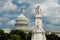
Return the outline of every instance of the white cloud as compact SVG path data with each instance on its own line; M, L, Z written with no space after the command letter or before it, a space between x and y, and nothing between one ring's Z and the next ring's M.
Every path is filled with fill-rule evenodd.
M46 26L45 28L44 26L45 30L51 30L49 31L54 30L60 29L55 26L50 24L46 24Z
M17 1L21 3L25 2L29 3L31 8L32 9L33 8L37 6L35 5L40 5L44 3L45 3L46 0L19 0Z
M49 16L50 17L49 20L48 20L51 24L46 25L45 23L46 26L51 28L54 29L59 29L53 25L58 24L60 24L60 18L59 20L60 16L60 12L59 11L60 7L59 9L60 5L58 4L58 0L45 0L45 2L41 3L37 1L39 0L33 0L35 1L31 0L27 0L29 1L23 0L25 1L21 0L19 1L22 2L27 2L31 4L30 8L29 6L29 11L27 12L34 12L35 14L35 11L34 11L37 6L40 5L42 10L42 14L43 16L47 16L48 17ZM50 20L51 17L53 19ZM54 18L55 18L55 19L54 20Z
M46 4L48 5L46 6L58 7L60 7L59 3L58 5L58 0L49 0Z
M0 21L5 21L10 19L6 17L0 17Z
M43 25L45 29L52 30L56 30L60 29L60 18L50 17L46 18L44 18L44 22Z
M45 16L51 16L52 14L52 17L54 13L55 17L59 16L58 17L60 16L60 14L56 14L59 13L57 9L59 7L60 7L59 3L58 5L58 0L45 0L44 2L40 3L41 0L40 1L38 0L19 0L19 2L26 2L31 4L29 8L28 13L30 10L30 13L35 13L35 9L39 4L41 7L42 11L42 15ZM53 9L52 10L52 8L53 8ZM55 10L56 10L56 11L55 12Z
M12 4L12 0L7 0L7 3L6 1L2 7L0 7L0 11L7 10L15 10L16 9L16 5L14 5ZM2 2L2 4L3 4L3 3Z
M12 17L17 17L19 15L15 14L12 14L14 15L7 13L3 14L3 17L9 17L7 18Z
M53 18L49 21L51 21L51 24L56 25L56 24L60 24L60 18Z
M15 24L15 20L12 20L7 23L10 25L14 25Z
M58 0L48 0L48 1L42 4L40 4L41 6L43 16L51 16L52 14L56 15L58 15L54 17L57 17L59 15L58 12L59 14L59 9L56 9L60 7L59 3L58 5Z
M49 7L60 7L59 3L58 5L58 0L46 0L48 1L39 5L41 5L41 9L45 9L45 10ZM36 3L35 5L37 5ZM39 4L39 3L38 2L38 4Z
M42 14L43 16L47 16L47 17L50 16L52 18L52 20L49 19L49 21L51 24L47 24L47 27L54 28L57 29L57 27L53 26L53 25L58 24L60 23L60 19L57 19L60 18L60 12L59 12L59 8L58 7L60 7L60 5L58 4L58 2L57 2L58 0L46 0L46 2L43 3L40 3L40 1L39 2L36 0L33 1L32 0L19 0L19 2L21 3L21 2L27 2L30 3L31 5L27 11L28 11L28 13L36 12L34 11L35 10L36 6L40 5L42 10ZM11 0L8 1L8 2L5 3L5 5L0 10L15 10L16 9L16 5L14 5L11 3ZM15 20L12 20L8 22L8 24L13 25L15 24ZM32 23L34 25L34 22L30 23L30 27ZM8 16L11 17L12 15L9 14ZM5 14L4 16L7 17L7 14ZM4 18L0 19L0 20L4 20ZM15 17L16 15L14 16ZM53 24L53 25L50 25ZM53 18L53 17L55 17ZM56 18L54 19L54 18Z

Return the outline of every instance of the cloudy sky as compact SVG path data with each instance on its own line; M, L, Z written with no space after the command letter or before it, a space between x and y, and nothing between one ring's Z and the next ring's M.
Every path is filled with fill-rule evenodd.
M18 15L20 15L20 8L23 7L25 11L24 10L24 15L28 18L30 22L29 21L29 26L33 25L31 26L33 26L34 22L34 14L35 14L34 10L36 6L40 5L42 10L41 13L42 13L42 17L43 27L45 30L60 30L60 0L0 0L0 29L2 29L8 27L11 29L13 29L15 26L14 25Z

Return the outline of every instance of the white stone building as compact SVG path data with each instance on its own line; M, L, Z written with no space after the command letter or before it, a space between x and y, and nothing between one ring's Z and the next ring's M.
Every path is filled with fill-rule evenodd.
M26 32L32 31L32 36L31 40L46 40L45 35L44 28L43 30L42 23L42 18L40 6L37 6L36 10L34 11L36 12L35 16L35 20L34 25L35 23L34 28L32 28L28 26L28 22L29 20L24 16L23 12L23 8L21 8L21 13L17 18L15 26L16 29L20 30L24 30Z
M24 16L23 12L23 8L21 8L21 14L17 17L15 25L15 29L20 30L24 30L26 32L32 31L32 27L29 27L28 25L29 19L28 18Z

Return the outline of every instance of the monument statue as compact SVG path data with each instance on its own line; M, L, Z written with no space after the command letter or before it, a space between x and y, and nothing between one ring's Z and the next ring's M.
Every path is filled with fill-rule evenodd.
M35 9L36 14L39 14L41 11L40 6L37 6L36 11Z
M36 13L35 17L35 21L34 30L32 32L32 39L30 40L46 40L45 33L45 32L42 26L42 19L40 6L37 6L35 11Z

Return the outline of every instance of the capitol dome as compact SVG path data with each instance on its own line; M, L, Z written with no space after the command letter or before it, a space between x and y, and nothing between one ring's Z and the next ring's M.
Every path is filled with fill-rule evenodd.
M28 24L28 19L22 14L18 16L16 22L16 23L23 24Z
M23 14L22 12L21 15L18 16L17 20L24 21L28 21L28 20Z
M28 25L28 19L24 16L23 11L21 8L21 13L17 18L15 25L17 28L23 27L27 27Z

